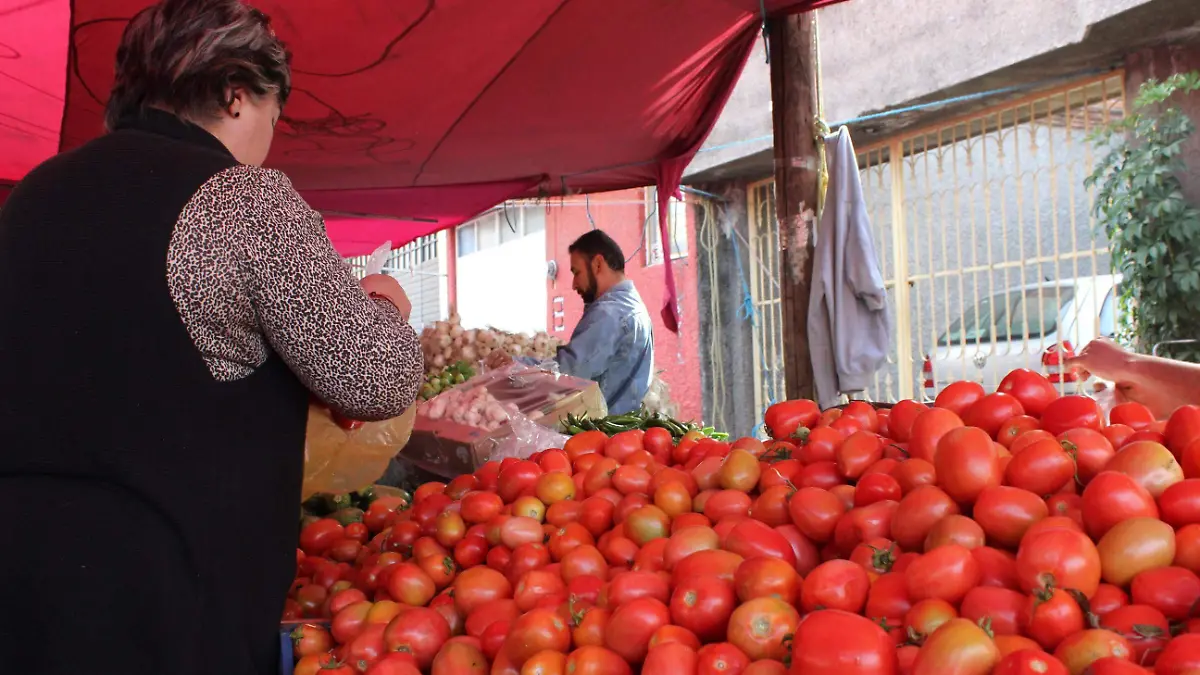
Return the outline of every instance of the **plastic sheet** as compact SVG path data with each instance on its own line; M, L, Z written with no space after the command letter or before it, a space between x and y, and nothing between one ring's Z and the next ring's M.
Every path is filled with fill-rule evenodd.
M353 429L346 429L337 423L328 409L322 405L315 403L310 405L307 428L303 492L304 499L318 492L340 493L355 490L374 483L385 473L389 463L408 443L414 426L417 406L412 407L399 417L384 421L364 423Z

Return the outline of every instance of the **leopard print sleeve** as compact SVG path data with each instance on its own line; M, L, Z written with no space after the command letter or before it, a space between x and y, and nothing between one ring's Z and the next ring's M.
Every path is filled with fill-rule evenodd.
M417 334L389 301L369 299L331 244L321 216L307 205L282 172L240 165L227 170L210 180L192 202L208 191L216 205L207 212L224 214L215 225L225 231L224 250L232 250L239 279L237 295L251 311L249 321L314 394L343 416L370 422L398 416L415 402L425 369ZM211 349L205 356L216 376L220 377L213 363L228 365L228 360L211 360Z

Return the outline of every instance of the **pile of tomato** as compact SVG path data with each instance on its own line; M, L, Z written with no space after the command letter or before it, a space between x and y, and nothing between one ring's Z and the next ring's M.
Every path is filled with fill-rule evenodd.
M767 442L746 437L729 444L691 433L676 444L665 430L578 434L561 449L487 464L473 474L422 486L408 502L391 498L373 503L361 523L312 522L301 531L297 576L284 618L309 622L295 629L296 675L556 675L900 675L1182 675L1200 671L1200 407L1183 407L1166 420L1156 420L1140 404L1121 404L1107 415L1087 396L1062 396L1037 372L1014 371L993 394L970 382L950 385L931 406L907 400L885 410L860 402L822 413L811 400L779 403L766 412Z

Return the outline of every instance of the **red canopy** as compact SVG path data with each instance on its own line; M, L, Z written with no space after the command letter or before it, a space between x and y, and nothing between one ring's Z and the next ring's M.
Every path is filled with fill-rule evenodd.
M330 213L330 233L343 255L361 254L390 238L396 245L461 222L506 198L611 190L659 183L666 193L711 129L757 37L763 11L774 13L811 9L837 0L436 0L258 0L294 53L294 91L277 133L269 164L286 172L315 207ZM114 52L127 19L150 2L143 0L0 0L0 199L28 171L55 152L76 146L101 133L102 109L111 83ZM390 219L344 219L338 214L376 214Z

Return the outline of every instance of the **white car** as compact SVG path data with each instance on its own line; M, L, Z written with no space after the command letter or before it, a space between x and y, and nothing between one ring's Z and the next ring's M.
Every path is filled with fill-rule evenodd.
M1115 333L1119 276L1099 275L1015 287L981 300L958 319L939 337L934 354L926 356L924 367L926 396L930 398L947 385L958 380L977 381L990 391L1013 369L1026 368L1053 375L1057 370L1055 357L1066 350L1077 350L1098 337L1113 337ZM1081 383L1059 382L1060 390L1073 393Z

